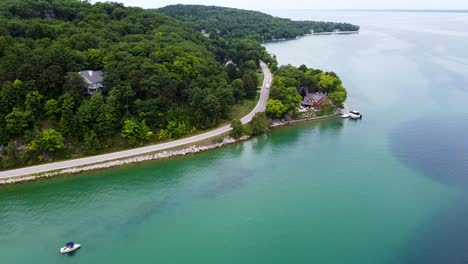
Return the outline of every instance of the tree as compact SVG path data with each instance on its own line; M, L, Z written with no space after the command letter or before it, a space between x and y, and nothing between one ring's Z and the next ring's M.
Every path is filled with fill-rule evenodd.
M347 96L347 93L345 89L340 85L336 90L330 93L329 94L328 96L335 106L339 108L343 108L344 105L343 105L346 100Z
M251 134L255 136L256 135L260 135L268 132L269 130L269 123L268 119L265 114L266 113L260 112L258 113L256 113L249 124L249 127L251 131Z
M309 92L317 92L318 90L318 76L313 70L309 70L305 72L304 77L303 86L307 88Z
M45 106L46 116L55 121L60 114L62 110L61 109L57 100L53 99L49 99L51 100L46 101Z
M243 78L245 93L248 98L254 98L257 92L258 84L258 80L256 75L255 72L247 72L249 73L245 73Z
M125 120L123 129L122 130L121 135L122 137L127 139L129 144L132 145L136 145L140 144L145 141L147 141L153 136L153 132L149 129L144 120L140 122L134 119L128 119L130 120Z
M10 141L7 146L6 149L6 156L3 162L4 162L4 167L7 168L15 167L15 166L19 165L20 161L18 154L17 147L14 141Z
M23 82L17 79L13 82L7 81L3 83L2 88L0 91L0 111L4 113L9 113L14 106L20 106L24 102L24 98L25 94Z
M242 79L236 79L231 83L231 87L233 91L233 95L235 100L237 101L241 101L246 95L244 88L244 83Z
M86 93L86 84L82 77L77 73L73 72L69 72L65 77L65 81L63 85L63 91L69 93L75 97L77 97L80 95L85 95Z
M331 92L335 90L342 84L340 79L339 78L328 73L320 73L318 76L318 87L319 91L327 93Z
M40 149L51 153L55 152L63 148L64 143L63 142L63 137L61 133L52 129L46 129L42 131L41 136L39 142Z
M33 113L33 115L37 118L39 118L42 113L44 96L42 96L38 91L34 91L29 93L26 95L25 109Z
M305 65L303 64L299 66L298 69L305 73L306 72L308 71L308 67Z
M287 107L285 107L281 101L276 99L269 99L266 106L266 114L271 117L274 118L279 118L288 110Z
M26 150L30 153L42 153L41 159L46 157L47 154L51 154L56 152L62 149L64 145L63 137L61 133L52 129L46 129L41 132L37 134L36 138L29 143Z
M75 127L74 128L76 119L74 111L74 107L75 103L73 97L68 93L63 96L63 100L61 110L60 129L63 135L67 135L71 133Z
M6 126L7 130L10 134L14 136L19 135L24 135L24 133L32 127L33 120L31 111L23 110L19 108L15 107L11 113L6 116Z
M242 123L239 119L236 119L231 122L231 127L232 129L230 133L230 136L236 139L237 139L243 136L244 132L244 127Z
M195 132L196 128L192 126L187 122L185 121L179 122L172 120L174 121L169 121L169 122L166 129L163 129L159 132L158 139L162 140L172 138L176 138L191 134Z
M276 99L280 101L281 101L285 108L285 112L289 112L292 113L297 110L297 107L299 107L302 101L302 98L295 87L284 87L277 84L274 84L272 88L271 87L271 92L270 96L272 99Z
M187 114L191 117L190 122L197 125L197 127L202 128L206 128L217 124L221 121L223 114L224 116L223 110L225 110L221 104L219 99L213 92L208 89L194 88L191 92L189 100L190 101L191 111Z
M101 141L99 139L96 133L92 130L88 130L84 135L84 142L83 149L85 154L94 154L98 152L102 147Z
M240 77L241 75L241 74L238 69L236 64L232 63L228 63L226 66L226 70L231 81L232 80L233 80Z
M82 127L95 131L97 135L101 137L111 135L113 132L116 125L117 119L115 115L114 109L111 104L107 103L105 98L100 92L96 92L89 100L84 101L78 109L77 113L78 115L78 119Z
M287 110L286 109L287 112L292 114L296 112L298 107L301 105L302 99L302 98L294 87L290 87L286 89L286 91L287 93L285 101L283 103Z
M245 70L254 71L256 71L258 67L256 61L252 60L249 60L245 62L244 67Z

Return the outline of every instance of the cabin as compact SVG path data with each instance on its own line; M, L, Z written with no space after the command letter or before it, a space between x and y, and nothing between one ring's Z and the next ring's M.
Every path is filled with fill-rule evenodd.
M302 104L303 107L312 108L316 109L316 110L320 108L320 105L321 101L327 97L326 94L320 92L312 93L307 92L303 99Z
M103 85L104 75L103 71L98 70L100 71L84 70L86 71L80 71L79 74L83 79L87 85L86 89L86 93L90 95L94 94L95 92L103 90L104 86Z

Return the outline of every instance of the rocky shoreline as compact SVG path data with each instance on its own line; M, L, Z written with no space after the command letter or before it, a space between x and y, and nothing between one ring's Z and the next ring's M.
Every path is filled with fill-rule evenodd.
M293 124L305 122L312 122L317 121L326 120L338 117L340 116L340 112L337 112L331 115L321 116L320 117L316 116L307 118L303 118L295 120L280 122L274 122L270 125L270 129L271 128L286 126Z
M17 177L0 180L0 185L6 185L37 180L42 179L49 178L61 175L77 174L89 171L108 168L154 160L160 160L178 156L183 156L191 154L194 154L222 147L231 144L244 141L250 138L250 136L244 136L238 139L235 139L231 137L225 137L221 142L205 145L194 145L180 149L163 151L152 154L141 155L123 159L116 160L79 167L71 168L58 171L48 172L40 174ZM270 128L280 127L302 122L310 122L331 119L340 115L336 113L332 115L320 117L315 117L296 120L279 123L275 123L271 124Z
M115 160L102 163L89 165L81 167L66 169L58 171L26 176L0 180L0 185L5 185L36 180L38 179L49 178L60 175L73 174L77 174L83 172L114 167L119 166L153 160L158 160L165 159L177 156L183 156L197 153L218 148L238 142L244 141L250 138L249 136L244 136L238 139L235 139L231 137L226 137L220 142L207 145L195 145L181 149L164 151L152 154L137 156L119 160Z

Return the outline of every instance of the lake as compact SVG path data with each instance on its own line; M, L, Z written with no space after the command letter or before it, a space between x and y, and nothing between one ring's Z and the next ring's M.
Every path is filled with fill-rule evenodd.
M339 21L359 24L362 29L359 34L345 35L310 36L295 40L266 44L267 50L276 55L281 64L304 65L338 73L348 91L347 108L360 110L365 117L358 121L337 119L276 129L267 135L239 144L193 156L158 161L11 186L0 187L0 256L2 263L333 263L468 263L468 56L468 15L459 13L361 12L326 12L272 11L274 15L296 19ZM59 255L58 250L68 239L84 245L75 255Z

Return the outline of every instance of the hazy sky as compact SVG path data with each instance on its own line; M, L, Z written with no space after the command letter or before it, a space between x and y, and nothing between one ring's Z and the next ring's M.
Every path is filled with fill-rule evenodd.
M256 10L275 9L296 9L300 10L309 9L393 9L468 9L468 0L197 0L112 0L117 2L121 2L128 6L138 6L148 8L162 7L167 5L180 3L187 4L193 4L214 5ZM97 2L95 0L91 2Z

